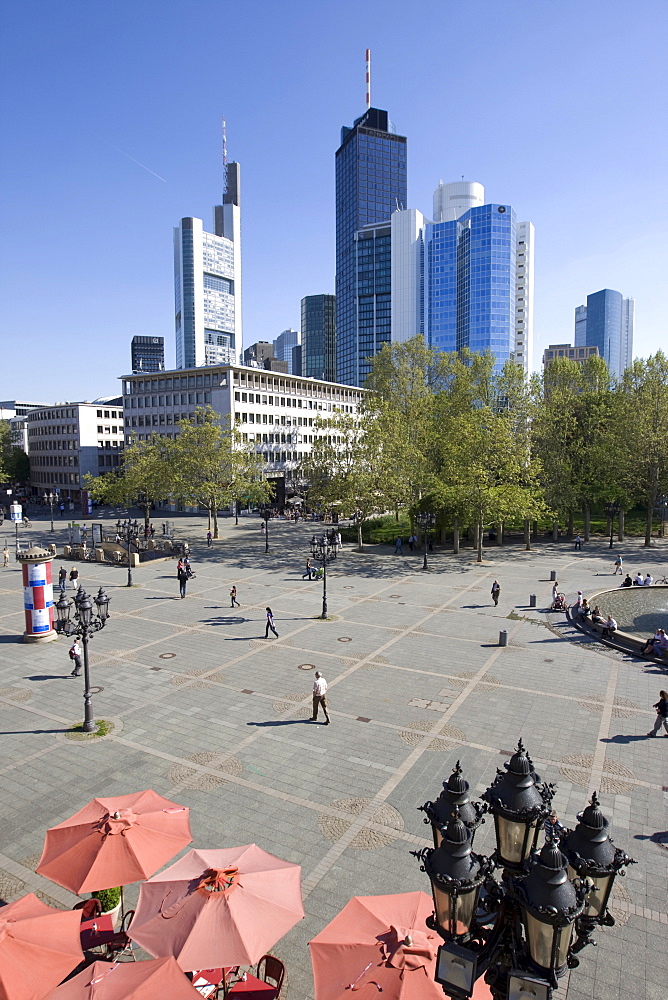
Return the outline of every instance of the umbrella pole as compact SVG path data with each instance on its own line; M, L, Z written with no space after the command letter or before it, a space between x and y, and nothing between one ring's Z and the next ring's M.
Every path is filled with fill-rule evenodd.
M124 886L121 885L120 889L121 897L121 925L125 916L124 893Z

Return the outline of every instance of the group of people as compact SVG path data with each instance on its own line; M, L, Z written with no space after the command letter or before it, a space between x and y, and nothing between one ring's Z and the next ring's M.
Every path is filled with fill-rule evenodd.
M64 593L67 588L68 572L64 566L61 566L59 570L58 583L61 593ZM79 585L79 571L76 566L73 565L69 573L69 580L74 590L78 589Z
M642 574L639 570L636 577L632 579L628 572L620 586L623 588L629 588L633 586L651 586L654 582L650 572L644 578Z
M177 567L177 577L179 585L180 596L182 599L186 597L186 589L188 580L195 577L195 574L192 569L189 556L186 554L178 560Z

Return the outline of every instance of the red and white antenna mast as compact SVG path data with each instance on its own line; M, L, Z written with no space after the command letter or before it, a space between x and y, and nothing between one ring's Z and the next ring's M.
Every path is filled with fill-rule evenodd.
M371 49L366 49L366 106L368 110L371 106Z
M223 195L227 194L227 167L228 163L227 146L227 136L226 121L225 116L221 117L222 135L222 153L223 175Z

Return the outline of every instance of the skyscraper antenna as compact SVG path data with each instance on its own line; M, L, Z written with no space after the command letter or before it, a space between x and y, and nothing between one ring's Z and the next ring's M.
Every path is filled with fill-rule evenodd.
M371 50L366 48L366 107L368 110L371 106Z
M222 152L223 174L223 195L227 194L227 167L228 163L227 148L227 137L226 120L224 116L221 118L222 134Z

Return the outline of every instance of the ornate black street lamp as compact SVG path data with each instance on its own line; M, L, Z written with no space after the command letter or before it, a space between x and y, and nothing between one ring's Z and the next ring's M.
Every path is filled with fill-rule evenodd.
M612 549L614 544L614 518L619 514L619 504L616 502L610 502L606 504L606 515L609 520L610 526L610 531L609 548Z
M319 538L314 535L311 540L311 556L317 562L322 563L323 569L323 599L321 619L327 619L328 615L326 582L327 578L327 563L334 557L335 549L332 537L333 533L324 532Z
M438 952L435 977L447 997L464 1000L472 997L476 980L483 975L494 1000L550 1000L560 977L580 963L575 954L589 943L593 926L614 923L606 908L615 875L633 861L612 845L596 796L579 817L576 830L564 834L559 845L549 837L539 853L535 848L540 827L549 812L554 787L542 782L520 740L517 751L482 797L495 820L496 849L489 859L472 851L472 827L479 823L483 807L468 800L468 784L462 779L459 763L439 799L422 807L433 827L436 846L415 853L430 879L434 901L434 915L426 923L444 938ZM465 824L461 811L468 806L471 823ZM447 825L436 819L450 813Z
M116 524L117 532L126 546L128 561L128 574L127 587L133 587L132 574L132 570L131 547L133 543L137 549L137 542L140 532L137 520L133 521L128 519L122 522L119 519Z
M88 640L90 635L104 628L109 616L109 598L101 586L94 602L97 607L97 615L93 615L93 602L84 590L80 587L75 596L74 601L75 608L74 621L70 619L73 601L63 593L56 605L57 617L55 628L58 633L70 637L82 638L83 644L84 674L84 714L83 733L92 733L96 730L93 712L88 653Z
M436 521L436 517L434 513L418 512L416 519L422 530L424 535L424 544L425 546L423 564L423 570L428 569L428 562L427 553L429 542L429 531L434 528Z
M265 527L265 553L269 553L269 538L268 527L269 521L272 516L273 512L273 508L270 506L265 506L261 512L261 516L264 521Z
M479 825L484 822L483 816L484 806L479 802L472 803L469 796L469 783L463 778L460 763L457 760L454 770L447 782L443 782L443 790L435 801L428 801L419 808L426 813L424 823L431 823L435 849L439 847L443 836L443 830L453 818L456 810L459 818L471 834L471 844L473 844L475 833Z
M51 489L48 494L45 491L43 498L44 502L48 504L50 509L50 531L53 532L54 528L53 511L54 505L58 499L58 493L54 494Z

